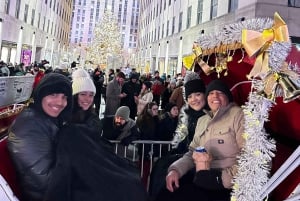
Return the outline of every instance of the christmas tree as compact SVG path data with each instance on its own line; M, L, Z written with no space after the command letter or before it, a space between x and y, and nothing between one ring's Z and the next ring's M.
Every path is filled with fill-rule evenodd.
M114 62L114 66L120 66L119 61L118 61L121 57L122 50L121 43L121 35L119 27L117 21L113 15L111 11L105 11L103 15L102 19L95 27L93 32L94 36L90 45L87 49L87 60L91 62L91 63L95 65L99 65L105 68L108 66L110 62Z

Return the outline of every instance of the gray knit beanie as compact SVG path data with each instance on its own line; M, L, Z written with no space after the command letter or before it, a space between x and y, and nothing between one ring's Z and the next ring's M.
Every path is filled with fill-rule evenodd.
M118 108L115 114L115 116L117 116L122 117L126 122L129 118L130 114L130 110L128 106L122 106Z

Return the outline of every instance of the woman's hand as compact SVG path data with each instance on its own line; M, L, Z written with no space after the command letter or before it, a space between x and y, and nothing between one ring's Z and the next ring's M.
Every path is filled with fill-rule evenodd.
M173 170L171 170L166 177L166 187L170 192L174 192L174 189L175 191L178 187L179 189L179 173L177 171Z
M194 162L196 166L196 171L205 170L209 170L210 168L210 163L212 159L211 155L206 152L193 152L192 158L194 159Z

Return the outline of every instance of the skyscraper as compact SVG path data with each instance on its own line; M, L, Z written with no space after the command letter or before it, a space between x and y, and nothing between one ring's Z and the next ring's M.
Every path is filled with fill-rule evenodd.
M85 54L85 47L89 46L93 39L93 31L96 24L100 22L105 11L111 11L115 18L117 19L122 40L124 66L127 62L131 62L130 59L135 50L137 46L137 37L139 9L139 0L74 0L73 7L72 19L72 23L70 35L70 42L71 46L79 48L81 52L80 54L83 58Z

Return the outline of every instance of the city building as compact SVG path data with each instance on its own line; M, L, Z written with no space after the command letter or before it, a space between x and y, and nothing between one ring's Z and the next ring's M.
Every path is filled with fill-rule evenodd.
M139 0L118 0L120 1L112 0L74 0L72 18L72 22L70 38L70 44L73 48L77 55L78 62L82 62L86 56L86 47L89 46L93 39L94 33L93 35L94 28L101 20L103 16L105 11L111 11L118 23L120 29L123 52L123 65L131 64L134 56L137 45L137 39L139 8Z
M300 16L300 0L286 1L260 0L191 0L140 0L140 14L137 57L136 64L138 68L145 72L152 72L159 69L160 72L172 75L181 71L182 65L182 56L192 53L193 42L203 35L218 32L225 25L248 19L260 17L268 17L273 18L275 12L278 12L288 25L290 37L293 43L298 43L300 38L300 22L298 19Z
M0 0L0 44L1 50L0 52L1 58L4 62L19 63L23 63L27 65L35 61L39 62L41 60L45 59L49 61L52 66L59 64L60 60L60 52L65 51L69 45L69 35L72 10L72 0Z

